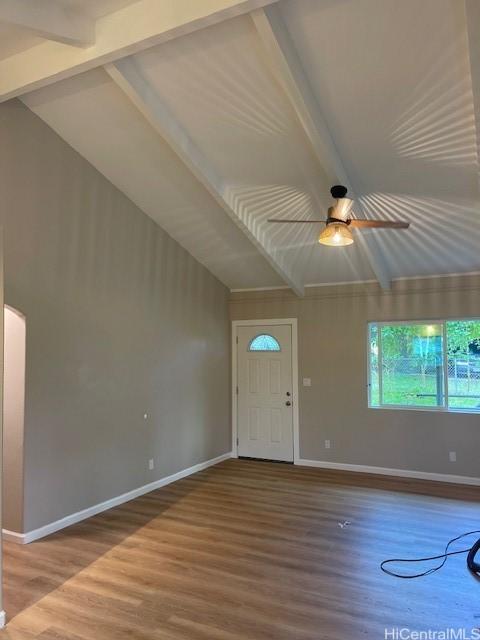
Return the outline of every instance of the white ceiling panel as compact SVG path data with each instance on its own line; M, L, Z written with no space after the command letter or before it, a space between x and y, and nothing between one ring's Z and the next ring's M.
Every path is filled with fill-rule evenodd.
M137 0L56 0L61 4L72 9L83 12L96 19L108 14L119 10L135 2Z
M321 227L274 225L266 221L270 217L326 217L326 210L331 203L330 186L322 167L315 158L292 108L270 69L251 18L240 17L138 54L133 57L138 71L167 106L224 180L227 194L249 224L271 241L277 250L277 256L298 274L303 283L344 279L365 279L373 276L357 244L350 248L348 259L333 255L329 249L318 245L317 240Z
M117 79L117 84L101 69L65 80L24 97L24 102L226 284L233 288L278 286L285 283L284 272L299 285L369 280L377 276L379 263L386 278L480 271L480 199L475 114L464 3L447 0L279 0L276 13L283 22L303 77L321 120L332 141L336 159L314 147L283 80L250 15L240 16L174 39L124 59L143 91L145 103L156 105L184 148L180 151ZM339 160L357 199L356 215L364 217L411 220L408 231L371 230L362 232L366 241L339 250L318 245L320 225L272 225L267 218L323 218L330 203L328 169ZM120 6L122 1L62 0L97 17ZM203 162L205 175L213 175L219 198L213 197L185 157L191 150ZM246 236L228 216L230 209L247 231Z
M21 26L0 22L0 60L14 55L32 48L43 43L45 38L35 34L29 29ZM81 13L95 20L113 12L117 11L135 2L137 0L53 0L54 4L60 8L65 7L66 9ZM18 0L19 3L23 0Z
M281 5L283 16L356 193L360 195L364 211L373 217L411 219L412 227L406 232L374 231L394 277L476 270L480 269L480 203L476 135L466 27L463 3L449 0L342 0L302 0L300 12L297 0L289 0Z
M26 50L42 42L42 39L33 35L28 31L21 28L10 25L0 23L0 59L6 58L15 54Z
M275 286L284 284L242 233L189 172L166 144L153 132L148 124L101 68L31 94L25 98L24 102L73 147L189 251L216 276L231 288L264 286Z

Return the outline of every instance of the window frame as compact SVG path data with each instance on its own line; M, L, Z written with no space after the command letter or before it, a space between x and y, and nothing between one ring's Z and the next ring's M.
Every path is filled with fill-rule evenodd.
M402 320L391 320L381 321L369 320L367 323L367 400L369 409L379 410L396 410L438 412L445 413L463 413L467 414L480 415L480 409L449 407L448 358L447 322L459 322L480 321L480 316L474 316L472 317L451 317L440 319ZM442 355L443 367L444 402L443 406L417 406L398 404L380 404L376 405L371 403L372 376L371 365L371 350L370 337L371 327L375 325L379 330L382 326L419 325L430 325L429 324L442 326L443 351ZM381 384L382 376L379 374L379 400L381 397L382 388ZM379 354L379 358L381 351L381 330L378 334Z

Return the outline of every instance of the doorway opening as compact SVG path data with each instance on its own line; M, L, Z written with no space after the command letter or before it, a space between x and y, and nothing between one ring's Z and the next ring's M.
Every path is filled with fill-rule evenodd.
M3 533L6 539L19 538L24 529L24 428L25 382L26 335L26 318L17 310L5 305L4 310L4 359L3 420Z

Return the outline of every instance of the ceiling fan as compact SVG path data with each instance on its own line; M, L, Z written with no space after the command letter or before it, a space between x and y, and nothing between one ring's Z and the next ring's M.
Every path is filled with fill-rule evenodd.
M350 229L379 228L407 229L411 223L404 221L393 221L360 219L350 217L350 212L354 202L352 199L346 197L347 192L347 188L341 185L336 185L331 188L330 192L333 198L337 200L336 204L328 209L328 216L326 220L271 219L267 222L279 223L322 224L326 225L325 229L321 232L318 239L319 243L331 246L344 246L352 244L354 240Z

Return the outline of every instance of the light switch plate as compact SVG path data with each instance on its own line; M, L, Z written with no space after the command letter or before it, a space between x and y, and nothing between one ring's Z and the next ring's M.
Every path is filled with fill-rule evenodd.
M306 387L311 387L311 378L303 378L303 386Z

